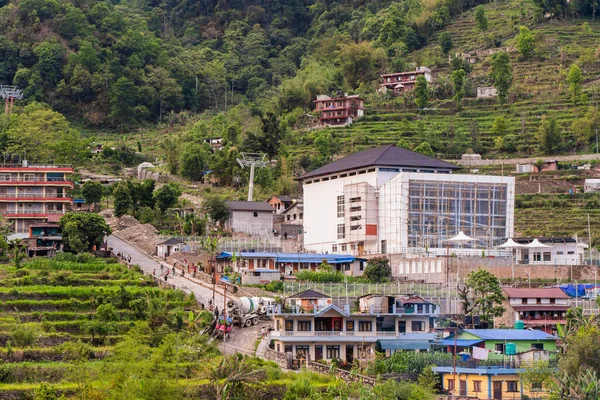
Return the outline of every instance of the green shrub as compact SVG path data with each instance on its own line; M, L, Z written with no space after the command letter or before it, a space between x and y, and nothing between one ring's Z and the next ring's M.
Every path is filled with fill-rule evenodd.
M26 327L22 324L17 324L13 329L11 333L12 340L17 347L24 347L33 346L36 341L37 332L30 327Z

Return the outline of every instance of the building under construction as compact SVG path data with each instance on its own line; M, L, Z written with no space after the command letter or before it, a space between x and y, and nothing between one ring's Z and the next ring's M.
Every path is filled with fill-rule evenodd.
M514 178L497 176L457 174L453 173L459 167L446 162L391 145L358 152L301 176L304 194L304 245L306 249L321 252L348 252L355 255L386 253L407 253L420 249L445 249L448 239L461 231L476 240L464 246L492 246L503 238L512 236L514 228Z

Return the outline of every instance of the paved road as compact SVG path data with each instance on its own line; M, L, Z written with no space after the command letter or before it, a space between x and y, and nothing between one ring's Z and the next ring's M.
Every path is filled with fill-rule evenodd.
M131 264L136 264L140 266L144 273L150 275L156 270L156 276L161 275L160 267L160 263L124 241L116 237L111 235L108 239L109 246L113 248L113 253L123 253L126 257L131 255ZM198 300L206 305L213 295L212 289L210 285L204 286L190 279L179 276L174 277L169 273L168 282L188 293L193 292ZM220 293L219 289L215 295L215 303L220 311L223 307L223 297Z

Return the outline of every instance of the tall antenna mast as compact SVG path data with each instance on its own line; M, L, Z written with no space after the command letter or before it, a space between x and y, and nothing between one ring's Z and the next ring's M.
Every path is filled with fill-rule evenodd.
M248 201L253 201L254 176L255 168L256 166L260 167L264 167L268 164L266 160L265 162L266 154L262 153L242 153L242 159L238 158L236 159L239 165L243 168L248 165L250 168L249 188L248 193Z
M5 114L10 114L14 105L14 99L23 99L23 92L17 86L0 85L0 98L5 99Z

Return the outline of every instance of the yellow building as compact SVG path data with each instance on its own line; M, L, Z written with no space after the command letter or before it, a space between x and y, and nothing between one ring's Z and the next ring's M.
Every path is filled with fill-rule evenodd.
M521 368L485 367L475 367L471 368L461 367L456 367L456 376L454 373L454 369L451 367L436 367L432 370L441 376L442 384L443 389L449 394L458 398L465 397L479 399L508 400L520 400L523 395L538 399L545 399L549 396L545 388L536 387L532 392L531 387L524 386L520 373L525 370Z

